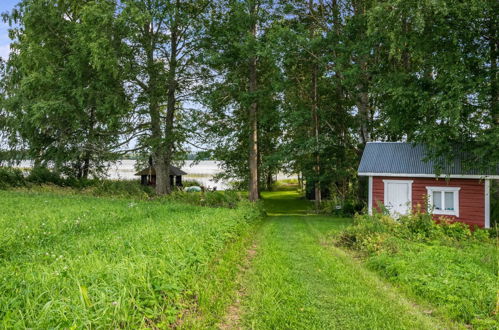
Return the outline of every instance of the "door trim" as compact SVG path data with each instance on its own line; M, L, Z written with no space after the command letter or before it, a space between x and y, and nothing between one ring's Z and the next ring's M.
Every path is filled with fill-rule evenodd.
M409 203L408 208L409 206L409 211L412 210L412 186L413 180L391 180L385 179L383 180L384 184L384 203L385 207L387 205L388 193L388 184L393 183L403 184L407 184L409 188L408 191L408 197Z

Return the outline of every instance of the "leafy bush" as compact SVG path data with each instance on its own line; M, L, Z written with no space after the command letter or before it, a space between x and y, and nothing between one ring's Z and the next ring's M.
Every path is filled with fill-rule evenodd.
M27 181L34 184L53 184L62 186L65 180L58 174L45 167L34 167L31 171L27 178Z
M0 167L0 189L6 189L12 187L21 187L26 185L26 183L22 170L16 168L6 167Z
M436 226L431 214L427 213L416 213L409 215L400 217L399 221L404 228L413 236L417 236L421 238L428 238L433 236L439 230L436 230L437 226Z
M439 227L443 229L443 233L448 237L459 241L467 239L472 237L472 233L469 226L465 224L460 222L442 221L440 224L442 225Z
M342 232L338 239L338 244L344 246L357 250L362 251L363 240L371 240L373 236L378 236L382 233L387 233L401 239L407 239L424 242L434 241L457 242L470 239L490 242L491 230L479 229L472 231L468 225L460 222L454 222L442 217L437 223L430 214L417 212L414 214L403 216L396 220L384 213L375 213L371 216L367 215L357 215L354 220L355 225L348 228Z
M384 245L380 243L386 239L388 235L400 231L400 223L397 222L389 216L381 213L376 213L372 216L356 216L354 219L354 225L346 228L337 238L337 245L344 246L359 251L373 253L382 249Z
M186 192L180 191L174 192L170 195L164 197L164 199L183 202L193 205L202 206L215 207L236 208L241 202L245 200L242 194L238 192L227 190L229 191L221 191L193 192Z
M154 188L150 186L141 185L138 181L124 180L95 180L92 185L87 187L84 191L91 194L95 196L106 196L145 199L149 198L155 195Z
M357 213L361 212L364 207L363 203L359 200L354 198L349 198L344 200L337 198L332 197L331 199L326 200L322 200L320 212L323 214L332 215L342 217L351 217Z
M182 180L182 184L186 189L186 187L197 186L201 187L202 185L199 181L192 179L188 179L190 180Z

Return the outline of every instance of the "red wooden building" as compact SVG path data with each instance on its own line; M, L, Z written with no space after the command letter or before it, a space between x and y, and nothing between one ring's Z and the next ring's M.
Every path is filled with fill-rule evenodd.
M425 146L406 143L378 142L367 143L362 157L358 172L360 176L367 176L369 181L368 208L370 213L383 205L395 216L408 213L417 209L431 212L436 220L442 216L474 226L490 228L490 179L499 179L499 167L490 173L485 174L473 169L464 170L461 163L463 155L457 154L454 160L446 163L440 176L435 173L435 164L431 161L426 160L427 153Z

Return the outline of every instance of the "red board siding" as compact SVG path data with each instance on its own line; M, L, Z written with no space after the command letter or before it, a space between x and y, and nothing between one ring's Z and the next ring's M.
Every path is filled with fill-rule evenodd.
M451 179L447 181L444 179L422 178L400 177L373 177L373 207L377 208L378 203L384 204L384 184L383 180L412 180L412 203L413 209L417 209L419 205L424 212L425 199L427 194L426 186L460 187L459 198L459 217L449 216L445 216L454 220L466 223L472 226L476 225L480 227L484 227L485 219L485 195L484 182L476 179ZM441 215L434 215L435 220L443 216Z

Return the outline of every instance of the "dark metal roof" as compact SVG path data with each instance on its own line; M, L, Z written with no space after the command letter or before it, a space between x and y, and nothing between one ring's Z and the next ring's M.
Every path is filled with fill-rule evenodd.
M139 176L144 175L156 175L156 173L154 167L148 167L136 173L135 175ZM170 165L170 175L177 176L187 175L188 174L180 169L180 168Z
M427 175L437 175L435 170L437 161L427 160L428 150L424 145L398 142L370 142L366 144L359 167L358 172L360 174L374 173L375 174L404 174ZM454 159L450 162L446 161L442 161L442 168L440 172L441 176L452 175L499 176L499 166L491 173L484 173L476 169L465 169L462 165L462 161L465 157L464 153L456 151Z

